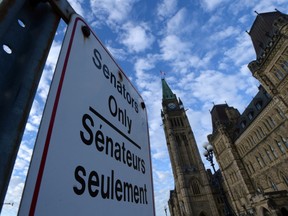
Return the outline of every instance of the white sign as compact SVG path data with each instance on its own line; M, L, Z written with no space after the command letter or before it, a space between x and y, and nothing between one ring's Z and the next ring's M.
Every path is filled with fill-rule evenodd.
M19 212L20 216L35 215L47 216L56 215L129 215L146 216L155 215L153 192L151 163L147 117L146 111L143 100L121 69L93 32L89 35L87 31L87 25L81 17L74 15L71 20L67 30L51 87L37 139Z

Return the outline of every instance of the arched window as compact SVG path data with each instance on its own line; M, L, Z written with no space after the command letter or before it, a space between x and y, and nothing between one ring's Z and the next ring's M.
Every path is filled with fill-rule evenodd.
M283 137L281 137L282 140L286 147L287 149L288 147L288 139Z
M282 173L281 172L281 177L288 188L288 179L286 175Z
M262 167L263 169L263 164L260 158L256 156L255 156L258 163L261 169Z
M269 146L269 147L271 151L275 158L278 158L278 155L274 148L270 145Z
M279 81L281 81L284 77L284 76L283 72L279 69L275 67L272 69L272 72Z
M246 121L244 119L240 124L242 128L245 128L246 124Z
M262 107L262 101L260 100L256 102L255 106L257 110L260 110Z
M198 182L195 178L191 183L192 191L194 195L196 195L200 194L200 191Z
M288 73L288 62L286 60L282 59L279 61L281 68L282 68L284 72Z
M255 170L251 161L249 161L251 167L253 171L254 173L255 171Z
M281 119L285 119L285 116L283 112L281 111L283 110L278 109L277 107L276 110L279 115Z
M248 113L248 117L251 121L252 120L254 115L253 111L251 111Z
M285 150L283 146L282 147L282 142L280 141L276 141L277 145L279 149L282 153L285 153Z
M271 162L272 160L273 162L273 159L271 155L269 150L265 149L265 151L267 155L267 156Z
M271 178L269 178L269 182L271 186L274 191L278 191L277 185L275 183Z

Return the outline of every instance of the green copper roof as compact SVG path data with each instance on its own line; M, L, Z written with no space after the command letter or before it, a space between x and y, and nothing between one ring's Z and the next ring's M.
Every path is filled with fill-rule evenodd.
M162 79L162 99L176 99L176 96L175 95L170 88L165 80L166 79Z

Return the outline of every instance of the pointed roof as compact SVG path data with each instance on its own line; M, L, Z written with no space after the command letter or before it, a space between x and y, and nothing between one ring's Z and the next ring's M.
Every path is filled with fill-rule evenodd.
M162 99L176 99L176 96L172 91L165 80L165 79L160 80L162 81Z
M256 54L257 58L260 56L268 44L272 37L278 29L279 28L275 25L275 21L276 21L281 17L286 17L286 15L278 11L274 11L276 12L272 12L262 13L258 14L253 24L249 33L251 37Z

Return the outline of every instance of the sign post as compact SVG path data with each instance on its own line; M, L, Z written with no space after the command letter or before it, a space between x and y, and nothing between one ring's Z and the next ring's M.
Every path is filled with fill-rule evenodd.
M68 27L45 108L30 167L18 215L90 215L94 213L98 215L155 215L152 178L152 173L146 109L143 100L121 69L82 18L77 15L73 15Z

